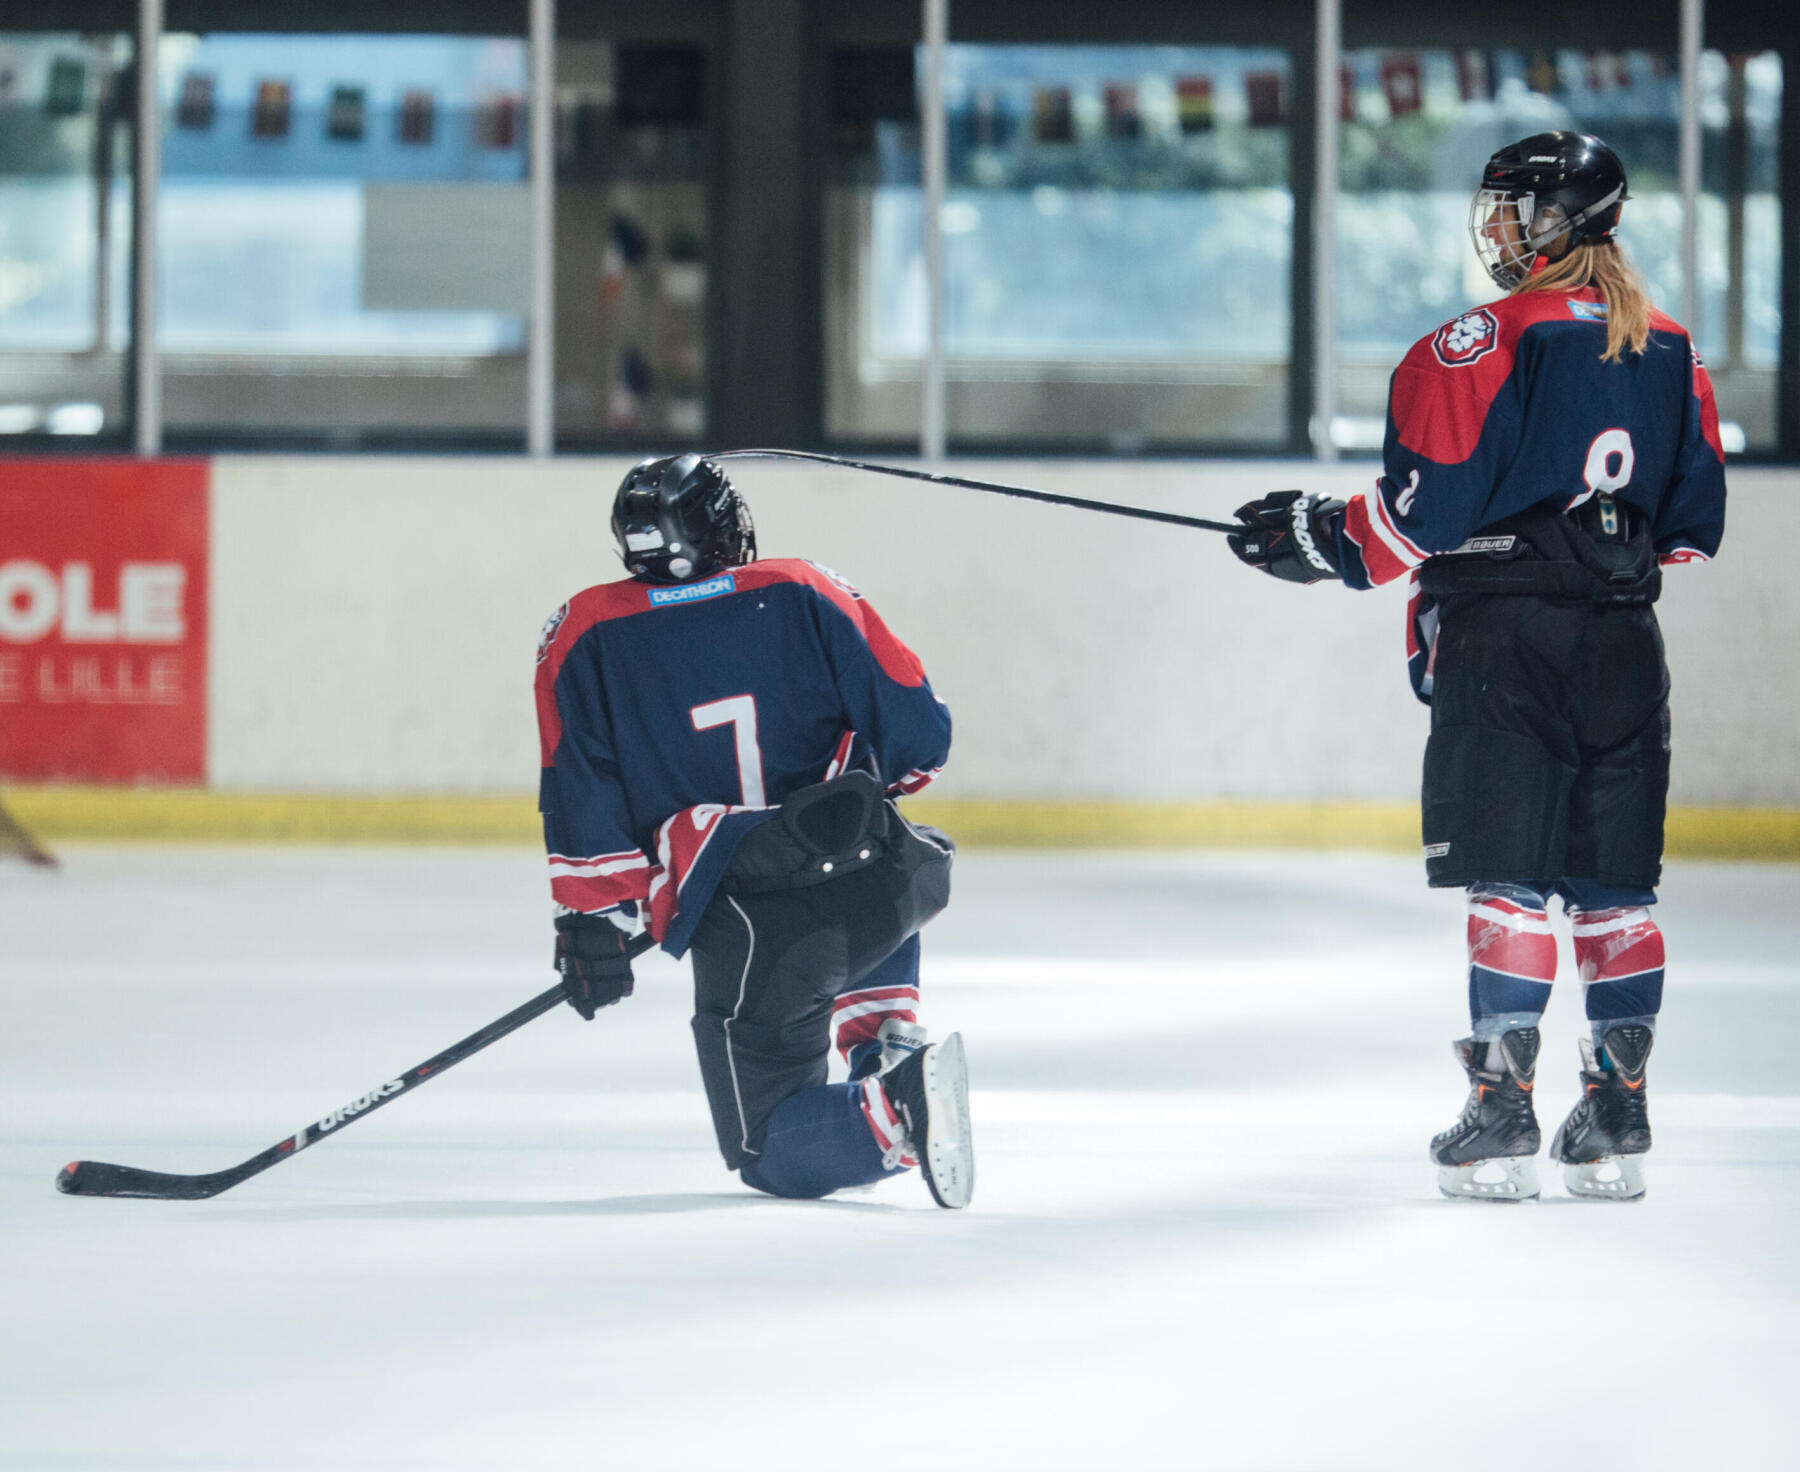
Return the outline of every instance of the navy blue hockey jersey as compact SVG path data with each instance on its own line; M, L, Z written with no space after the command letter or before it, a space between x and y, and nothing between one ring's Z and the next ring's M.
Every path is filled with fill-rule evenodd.
M873 770L892 794L915 793L928 783L947 759L951 726L948 710L933 694L918 658L890 632L862 595L831 571L804 560L765 560L689 583L665 585L630 580L589 588L551 615L539 644L536 688L542 766L539 788L554 900L587 914L636 907L666 951L679 956L738 842L795 790L861 766Z
M1725 506L1724 458L1710 378L1681 326L1656 312L1646 352L1603 364L1607 306L1597 288L1515 294L1467 312L1416 343L1392 375L1382 476L1348 503L1337 531L1340 575L1351 587L1366 588L1415 572L1408 618L1408 659L1416 691L1429 694L1428 650L1420 634L1431 625L1415 570L1429 555L1456 550L1483 528L1544 502L1566 512L1602 490L1644 512L1663 565L1710 559L1722 540Z

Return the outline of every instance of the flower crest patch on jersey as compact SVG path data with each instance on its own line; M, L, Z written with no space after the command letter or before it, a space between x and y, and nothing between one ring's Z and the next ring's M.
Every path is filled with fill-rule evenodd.
M861 601L864 595L843 576L827 566L807 558L807 563L853 599Z
M1439 361L1447 367L1461 367L1474 363L1495 349L1498 342L1498 324L1492 313L1484 307L1459 317L1439 328L1433 338L1433 350Z
M1445 367L1466 367L1486 356L1499 346L1499 322L1494 321L1494 313L1482 306L1473 311L1467 311L1453 322L1447 322L1431 337L1431 349Z
M566 602L548 617L541 631L537 651L537 663L541 664L545 660L559 630L569 613L569 604Z

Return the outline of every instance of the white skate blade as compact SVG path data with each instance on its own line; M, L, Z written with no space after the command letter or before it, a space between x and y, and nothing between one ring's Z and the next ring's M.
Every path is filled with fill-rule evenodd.
M966 1060L960 1033L952 1033L940 1044L926 1049L923 1078L928 1110L927 1134L919 1153L926 1182L938 1206L955 1209L967 1206L972 1196L975 1173L968 1099Z
M1577 1164L1563 1163L1562 1170L1565 1187L1572 1196L1588 1200L1628 1201L1643 1198L1647 1189L1643 1154L1605 1156L1595 1161Z
M1540 1193L1540 1185L1534 1157L1521 1156L1495 1158L1460 1166L1439 1165L1438 1170L1438 1189L1449 1199L1507 1202L1537 1199Z

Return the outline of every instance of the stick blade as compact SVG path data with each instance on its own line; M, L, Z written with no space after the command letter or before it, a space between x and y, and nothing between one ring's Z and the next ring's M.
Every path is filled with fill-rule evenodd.
M66 1195L186 1200L207 1199L233 1183L215 1176L172 1175L104 1162L74 1161L62 1169L56 1180L57 1190Z

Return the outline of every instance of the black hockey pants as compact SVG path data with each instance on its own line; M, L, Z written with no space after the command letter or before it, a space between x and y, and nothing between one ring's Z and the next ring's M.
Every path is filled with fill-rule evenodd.
M1526 596L1457 595L1442 603L1423 781L1423 833L1430 884L1452 888L1482 881L1555 881L1568 876L1628 889L1654 888L1659 878L1669 766L1668 676L1655 611L1649 605L1609 607Z
M696 997L693 1025L701 1069L721 1151L734 1171L759 1153L770 1114L789 1095L826 1082L833 1001L840 993L863 984L947 903L953 846L936 830L909 824L875 791L852 828L830 833L830 823L808 824L800 801L838 785L824 784L788 799L782 821L766 823L743 841L691 938ZM828 840L816 847L808 836L822 833ZM853 789L859 773L838 781Z

